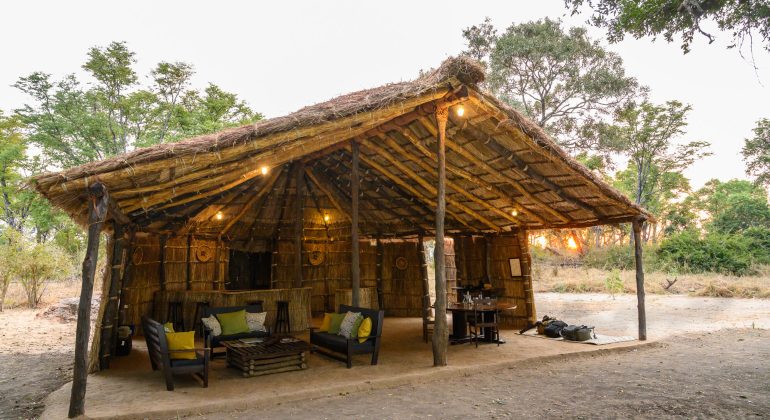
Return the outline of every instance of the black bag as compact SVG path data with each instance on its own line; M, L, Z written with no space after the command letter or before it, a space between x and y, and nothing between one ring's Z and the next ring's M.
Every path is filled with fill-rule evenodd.
M584 325L570 325L563 328L561 332L562 336L565 340L576 341L585 341L595 337L595 334L593 334L593 327L588 327Z
M568 324L562 321L556 320L552 320L547 325L544 330L544 334L548 337L552 338L556 338L561 337L562 332L563 328L567 327Z

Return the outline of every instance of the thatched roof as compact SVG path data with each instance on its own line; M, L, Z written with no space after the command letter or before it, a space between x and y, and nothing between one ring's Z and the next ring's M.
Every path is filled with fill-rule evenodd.
M161 232L195 231L201 234L223 235L233 241L271 237L282 223L289 223L295 216L297 180L301 183L305 221L319 225L346 223L349 217L351 140L361 144L361 229L364 234L402 234L432 231L436 183L435 156L436 122L432 112L442 103L464 108L463 116L450 112L447 149L447 229L451 232L481 233L516 228L556 228L627 222L636 217L652 217L568 155L538 126L478 87L484 76L478 64L466 58L449 58L436 70L418 79L347 94L288 115L171 144L158 145L63 171L36 176L32 182L39 192L82 224L87 216L87 187L98 180L106 187L114 203L113 208L141 230Z

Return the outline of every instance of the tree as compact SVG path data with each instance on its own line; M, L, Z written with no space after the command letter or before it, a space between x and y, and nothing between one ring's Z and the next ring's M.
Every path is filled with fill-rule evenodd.
M465 54L486 63L489 75L488 87L499 97L511 105L519 109L545 129L563 145L572 150L587 150L597 145L599 124L637 96L646 92L635 79L626 75L620 56L605 49L600 43L589 38L584 28L571 28L565 31L560 21L546 19L538 21L511 25L503 34L498 35L487 18L483 24L464 29L463 34L469 44Z
M710 154L706 149L711 145L707 142L697 141L674 146L674 140L684 133L686 125L686 115L692 108L677 101L670 101L663 105L656 105L646 102L638 106L629 107L618 113L615 122L616 126L612 128L614 141L609 145L614 151L629 158L629 165L635 172L632 196L637 204L647 207L654 203L663 190L682 183L682 179L674 174L679 173L697 160Z
M716 38L701 26L707 22L714 22L719 30L732 33L732 43L727 48L740 47L747 41L753 44L753 35L759 35L766 50L770 52L770 2L765 0L636 0L565 0L565 6L572 10L573 15L579 13L585 5L594 11L589 20L590 24L607 30L607 37L610 42L620 42L627 33L638 39L647 36L657 37L662 36L668 42L673 42L675 36L680 36L682 40L681 49L687 54L696 33L706 37L711 44Z
M756 183L766 187L770 186L770 119L764 118L757 121L756 126L753 130L755 136L749 139L745 139L745 143L742 149L742 154L747 165L746 170L747 175L755 177Z
M17 230L13 229L4 229L0 235L0 312L3 312L6 294L11 281L19 272L19 249L20 243L23 238Z
M36 309L41 300L48 282L56 278L66 278L72 274L74 265L67 254L53 243L26 243L22 240L21 252L19 256L19 263L20 267L18 271L19 278L27 296L28 306Z
M93 47L88 52L88 59L82 67L94 81L85 87L75 75L65 76L61 81L55 81L46 73L36 72L19 79L14 85L33 100L15 112L28 129L30 142L41 148L47 158L46 165L58 168L66 168L102 159L129 151L136 147L143 147L252 122L262 118L234 95L211 83L202 94L189 88L190 80L194 73L191 65L181 62L161 62L150 73L152 83L148 86L140 86L139 77L133 67L136 63L135 54L122 42L114 42L105 47Z
M0 219L12 228L20 232L23 230L24 222L29 212L28 200L19 200L17 195L21 178L20 170L24 163L26 147L22 132L22 124L20 120L13 116L6 118L0 110L0 191L2 195L3 212Z

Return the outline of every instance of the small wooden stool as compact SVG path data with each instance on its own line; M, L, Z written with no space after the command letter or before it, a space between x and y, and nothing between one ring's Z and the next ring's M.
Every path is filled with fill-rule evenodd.
M166 322L171 322L173 326L175 331L184 331L183 303L178 301L174 301L168 303L166 318Z
M277 333L290 333L291 331L289 315L289 301L276 301L277 309L274 332Z

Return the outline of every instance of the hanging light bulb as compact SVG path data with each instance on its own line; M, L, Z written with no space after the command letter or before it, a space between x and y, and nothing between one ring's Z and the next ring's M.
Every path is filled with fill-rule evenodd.
M518 216L518 211L515 209L514 208L511 212L511 215L515 217Z
M323 218L324 221L328 223L331 219L330 215L326 214L325 214Z
M456 108L456 112L457 116L461 117L463 116L465 111L463 106L461 105L460 105Z
M218 220L222 220L224 218L224 214L220 211L218 211L215 216L215 219Z
M266 175L268 173L269 169L267 166L262 166L260 169L262 175Z

